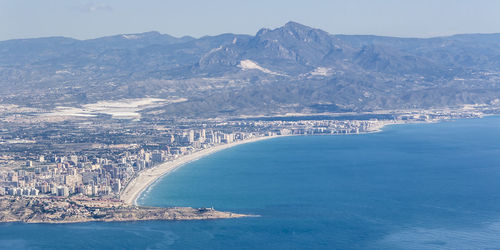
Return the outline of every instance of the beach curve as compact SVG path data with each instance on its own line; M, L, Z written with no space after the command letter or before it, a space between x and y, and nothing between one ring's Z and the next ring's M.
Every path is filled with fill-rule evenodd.
M176 159L164 162L149 169L143 171L130 181L120 194L120 199L124 202L131 205L137 205L137 200L143 192L160 178L165 175L186 164L200 159L216 152L236 146L244 144L251 143L268 139L280 137L282 136L265 136L263 137L254 137L230 143L217 145L212 147L200 150L187 155L184 155Z

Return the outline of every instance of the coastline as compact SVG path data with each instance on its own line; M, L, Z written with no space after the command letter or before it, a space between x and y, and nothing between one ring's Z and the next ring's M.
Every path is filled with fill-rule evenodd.
M247 139L227 144L223 144L197 151L188 155L180 156L179 158L165 162L144 171L130 181L125 188L120 194L120 198L124 203L137 206L137 200L143 192L158 180L158 179L182 166L194 161L198 160L209 155L225 149L244 144L275 138L289 136L296 136L294 135L276 135L274 136L254 137ZM397 125L413 123L434 123L444 120L442 119L435 120L414 122L400 121L399 122L389 121L382 122L372 127L366 131L357 134L360 134L380 133L387 125Z
M0 223L10 223L14 222L29 223L45 223L50 224L73 223L98 222L150 221L155 220L197 220L220 219L227 219L247 217L254 217L257 215L241 214L223 211L219 211L209 208L175 207L146 207L129 205L117 200L101 200L91 199L83 196L77 197L14 197L0 196Z
M120 195L120 198L124 203L132 205L138 205L137 200L144 191L150 186L163 176L190 162L197 160L219 151L240 145L284 136L273 136L255 137L231 143L219 145L205 149L200 150L188 155L182 156L176 159L162 163L144 171L130 181Z
M217 152L236 146L274 138L298 135L257 136L226 144L221 144L202 149L159 164L143 171L133 177L120 194L120 200L116 199L101 200L81 196L67 197L5 197L0 197L0 204L2 208L0 222L49 223L75 223L95 221L101 221L105 222L114 221L168 220L196 220L253 217L257 215L239 214L230 212L216 211L212 208L171 207L166 208L138 206L137 201L141 194L162 177L187 164ZM369 128L362 132L339 134L341 135L379 133L388 125L393 125L415 123L435 123L444 119L435 119L421 122L387 121L374 123Z
M219 151L243 144L250 143L275 138L289 136L296 136L294 135L277 135L275 136L271 136L255 137L227 144L223 144L200 150L188 155L181 156L178 158L170 161L164 162L152 168L145 170L131 180L120 194L120 198L124 203L138 206L137 201L142 193L159 179L165 175L191 162L195 161ZM394 122L384 122L373 127L367 131L358 134L380 133L387 125L405 124L407 122Z

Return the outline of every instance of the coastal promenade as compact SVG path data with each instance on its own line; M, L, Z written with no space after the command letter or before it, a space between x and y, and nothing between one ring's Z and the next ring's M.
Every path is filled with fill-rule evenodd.
M218 145L197 151L188 155L182 156L176 159L165 162L139 173L135 178L130 181L120 195L120 199L126 203L132 205L137 205L137 200L141 193L148 187L161 177L186 164L216 152L239 145L278 137L280 136L267 136L263 137L255 137L231 143Z

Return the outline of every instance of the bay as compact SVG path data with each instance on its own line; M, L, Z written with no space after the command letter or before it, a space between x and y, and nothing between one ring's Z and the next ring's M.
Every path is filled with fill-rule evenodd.
M99 223L57 225L12 223L0 225L0 249L64 249L76 247L94 249L480 249L500 247L500 164L500 117L488 117L481 119L461 120L431 124L412 124L386 127L382 132L373 134L330 136L299 136L278 138L242 145L225 150L191 163L162 178L139 198L140 205L212 207L216 209L261 215L256 218L202 221Z

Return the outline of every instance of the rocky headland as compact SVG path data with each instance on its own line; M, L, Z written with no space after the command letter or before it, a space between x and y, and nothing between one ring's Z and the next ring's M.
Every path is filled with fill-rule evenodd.
M0 223L12 222L35 223L76 223L102 221L106 222L119 221L173 220L199 220L250 217L253 215L248 215L217 211L211 208L171 207L167 208L155 207L146 207L130 205L118 200L112 200L94 199L83 197L74 197L70 198L56 197L19 197L5 196L0 198Z

